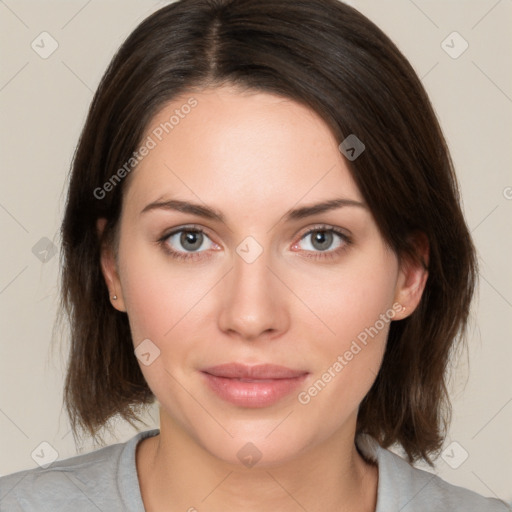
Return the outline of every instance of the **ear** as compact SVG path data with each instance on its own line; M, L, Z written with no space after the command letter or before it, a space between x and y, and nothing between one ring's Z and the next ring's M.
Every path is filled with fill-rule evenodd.
M424 291L428 276L429 252L429 244L427 236L421 232L412 234L411 241L414 248L415 257L409 255L401 256L399 274L395 291L395 303L401 304L402 308L395 316L393 320L400 320L412 314L419 304Z
M101 269L109 292L110 300L114 308L122 312L126 312L125 304L120 281L114 249L112 248L110 243L102 242L100 252L100 259ZM97 220L97 232L98 236L101 240L107 221L104 217Z

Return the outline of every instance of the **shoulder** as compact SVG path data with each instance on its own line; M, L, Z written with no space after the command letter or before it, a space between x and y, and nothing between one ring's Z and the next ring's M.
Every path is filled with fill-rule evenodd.
M118 468L127 466L124 459L131 459L137 442L145 433L140 433L127 442L111 445L92 452L56 461L46 468L37 468L17 472L0 478L0 512L21 512L71 510L90 511L106 510L113 511L122 509L118 506L122 501L119 487L125 483L120 480Z
M379 469L379 474L377 512L393 510L401 510L405 512L430 512L434 510L441 512L510 512L511 510L504 502L493 498L487 498L467 489L450 484L436 475L414 467L405 460L388 450L382 448L370 436L359 436L358 441L358 446L365 455L377 462Z

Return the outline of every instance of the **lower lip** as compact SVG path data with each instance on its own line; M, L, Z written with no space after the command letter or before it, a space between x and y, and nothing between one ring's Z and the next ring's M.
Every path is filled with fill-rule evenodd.
M221 398L237 406L253 408L260 408L269 406L277 402L292 392L303 383L307 375L305 374L294 378L278 379L265 379L249 382L238 379L219 377L203 372L209 387Z

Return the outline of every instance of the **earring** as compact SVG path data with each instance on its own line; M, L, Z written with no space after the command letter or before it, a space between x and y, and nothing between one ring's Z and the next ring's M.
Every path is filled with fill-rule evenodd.
M112 300L115 300L113 301L117 300L117 295L113 295L112 298Z

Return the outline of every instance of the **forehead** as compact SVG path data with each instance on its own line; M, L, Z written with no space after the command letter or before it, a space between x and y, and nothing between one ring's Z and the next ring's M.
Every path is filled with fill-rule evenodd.
M138 165L131 178L125 200L140 205L164 195L199 200L222 207L229 207L232 203L258 206L267 209L274 205L284 207L298 202L303 198L309 202L331 196L344 196L354 200L363 200L338 148L339 143L327 125L314 111L288 98L264 92L242 91L229 85L183 95L162 107L149 123L144 136L145 141L151 140L151 149Z

